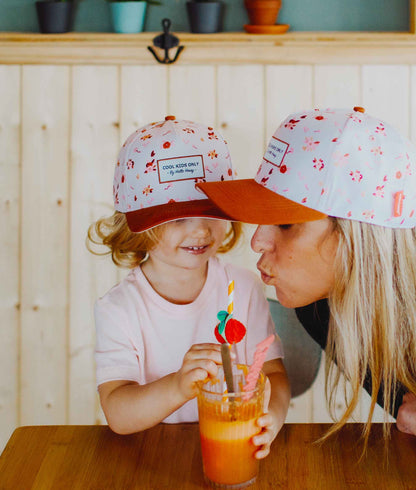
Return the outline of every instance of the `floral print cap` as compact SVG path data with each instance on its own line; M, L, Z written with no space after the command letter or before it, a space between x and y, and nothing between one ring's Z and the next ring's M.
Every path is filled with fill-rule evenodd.
M222 136L212 128L191 121L177 120L172 116L167 116L164 121L151 123L137 130L129 136L120 151L114 175L113 193L115 209L126 214L128 224L131 230L136 232L145 230L166 222L181 218L196 216L225 219L225 215L208 200L205 194L194 186L199 182L229 180L233 179L233 171L228 147Z
M355 220L393 228L413 228L416 224L416 147L390 125L365 113L364 109L357 107L352 110L340 109L310 110L291 114L277 129L270 141L255 179L250 181L237 181L217 187L213 184L203 184L199 187L225 212L233 219L260 224L287 224L319 219L327 215ZM237 213L232 210L238 195L244 195L244 202L251 202L251 206L239 206Z
M383 121L365 114L360 107L355 110L317 110L297 113L290 116L285 120L272 137L255 180L260 184L298 203L332 216L347 218L389 227L413 227L416 223L416 148L395 129Z

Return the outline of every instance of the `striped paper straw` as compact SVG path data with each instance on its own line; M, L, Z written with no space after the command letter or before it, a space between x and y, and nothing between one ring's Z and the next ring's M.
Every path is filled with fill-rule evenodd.
M230 315L231 314L233 313L233 306L234 288L234 282L235 281L231 280L228 285L228 302L227 311Z

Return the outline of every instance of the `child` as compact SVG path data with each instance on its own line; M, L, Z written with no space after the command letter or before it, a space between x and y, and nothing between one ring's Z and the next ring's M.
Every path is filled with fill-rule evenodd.
M95 312L97 336L96 352L97 381L101 404L110 427L118 433L125 434L143 430L163 421L168 423L189 422L198 420L196 402L197 382L217 373L217 367L221 362L220 345L216 341L214 333L218 311L227 308L228 281L235 280L234 317L246 325L248 333L236 348L239 361L250 364L257 344L275 331L262 290L261 283L250 271L221 262L215 254L230 250L238 240L241 230L239 223L228 223L202 192L195 189L195 182L232 179L233 172L226 142L213 129L188 121L178 121L172 116L167 116L165 121L148 125L131 134L121 149L115 172L113 193L116 211L113 216L101 219L91 226L88 235L90 242L103 244L109 247L114 263L132 268L127 277L96 302ZM271 382L270 410L257 421L262 430L253 440L258 447L256 458L265 457L286 416L290 396L286 374L281 359L283 350L277 338L269 350L264 369Z

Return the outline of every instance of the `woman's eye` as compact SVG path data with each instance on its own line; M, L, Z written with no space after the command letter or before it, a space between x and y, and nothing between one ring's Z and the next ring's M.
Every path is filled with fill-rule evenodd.
M292 226L292 224L279 224L281 225L276 225L279 229L283 230L287 230L291 228Z

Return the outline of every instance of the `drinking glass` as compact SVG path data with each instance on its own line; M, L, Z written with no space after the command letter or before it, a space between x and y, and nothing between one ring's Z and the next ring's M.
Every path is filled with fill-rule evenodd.
M255 481L258 473L259 461L253 456L257 448L252 442L252 438L262 430L255 421L263 414L265 376L261 371L257 383L253 390L245 392L242 390L248 370L247 366L242 364L233 366L234 393L227 393L223 370L220 366L217 378L210 378L200 386L198 398L199 423L204 476L207 481L217 487L233 489L242 488L251 484Z

